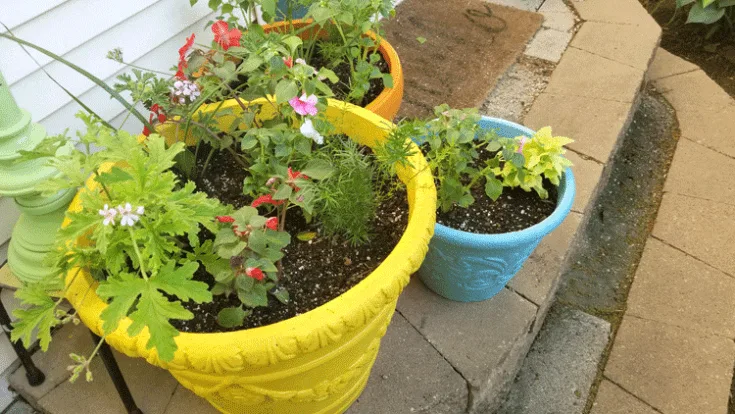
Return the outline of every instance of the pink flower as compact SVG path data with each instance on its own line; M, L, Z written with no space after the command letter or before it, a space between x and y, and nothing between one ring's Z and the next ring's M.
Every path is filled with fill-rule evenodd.
M277 230L279 221L277 217L271 217L267 219L265 224L266 228L273 230Z
M240 46L240 39L242 34L240 30L236 28L230 29L227 22L220 20L213 24L211 29L214 34L214 41L218 44L225 50L227 50L231 47L236 46Z
M317 96L313 94L307 97L305 93L300 97L295 97L288 101L293 108L297 114L304 116L308 114L312 116L316 115L318 111L316 107L318 100Z
M221 223L232 223L236 220L233 217L229 216L215 216L216 220Z
M247 268L246 269L246 275L258 281L259 281L263 280L264 276L262 270L256 267L249 267Z
M520 142L519 147L516 152L517 153L521 154L523 153L523 149L525 145L530 139L524 136L520 138Z
M292 68L293 66L293 58L289 56L290 57L286 58L284 56L283 60L284 64L289 68Z

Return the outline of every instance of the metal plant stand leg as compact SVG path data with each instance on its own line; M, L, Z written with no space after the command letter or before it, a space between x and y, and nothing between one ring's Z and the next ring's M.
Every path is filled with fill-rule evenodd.
M11 320L2 302L0 300L0 324L6 336L10 342L26 371L26 376L28 381L31 386L37 386L42 384L45 380L45 376L42 371L35 366L30 353L23 345L21 341L15 342L12 341L10 332L11 330ZM2 291L2 287L0 287L0 294Z
M138 408L128 387L113 354L111 349L105 341L100 347L99 354L107 370L126 409L129 414L142 414L142 411ZM90 332L95 341L98 342L102 339L91 331Z

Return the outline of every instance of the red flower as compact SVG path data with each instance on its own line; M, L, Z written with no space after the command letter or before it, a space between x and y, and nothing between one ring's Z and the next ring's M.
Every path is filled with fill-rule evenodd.
M186 39L186 43L179 49L179 55L178 70L176 73L175 77L181 80L187 80L186 76L183 71L188 67L188 63L186 59L186 55L194 43L195 35L193 32L192 35Z
M195 38L195 33L192 33L190 37L186 38L186 42L179 50L179 59L181 60L185 60L186 56L187 53L192 46L194 42Z
M152 123L155 115L157 118L159 123L165 122L167 118L165 114L162 113L160 108L158 104L153 104L150 109L152 111L149 117L149 123ZM144 127L142 132L144 136L148 137L151 132L147 126Z
M227 50L231 47L236 46L240 46L240 39L242 34L240 30L236 28L230 30L228 25L225 21L219 20L212 25L212 31L214 34L214 41L218 44L225 50Z
M264 277L264 273L259 268L255 267L250 267L246 268L246 275L258 281L262 281Z
M259 197L254 200L251 205L252 207L256 207L256 208L263 204L271 204L275 206L282 204L286 201L284 200L275 200L273 199L271 194L267 194Z
M155 104L151 106L151 111L155 114L157 115L157 120L161 123L165 122L167 118L165 114L163 114L158 104ZM152 113L151 116L153 115Z
M216 220L221 223L232 223L236 220L233 217L229 216L215 216Z
M283 60L284 64L289 68L292 68L293 66L293 58L289 56L290 57L286 58L284 56Z
M277 230L279 221L277 217L271 217L266 220L265 226L269 229L273 230Z
M288 166L288 177L287 182L294 190L296 192L300 191L300 188L295 185L295 180L300 178L303 179L309 179L309 177L303 174L299 171L293 171L290 166L289 168Z

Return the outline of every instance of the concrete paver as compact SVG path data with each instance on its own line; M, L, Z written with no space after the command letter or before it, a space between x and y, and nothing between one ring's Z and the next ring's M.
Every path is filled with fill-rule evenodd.
M541 26L548 28L564 32L569 32L576 25L576 17L570 8L561 0L546 0L537 12L541 13L544 17L544 21Z
M733 99L713 80L703 71L699 70L691 72L685 73L656 80L654 84L659 91L663 93L666 98L677 111L685 111L696 110L702 108L712 112L717 112L718 109L733 105ZM697 119L692 125L701 128L706 128L708 123ZM683 137L687 135L682 131Z
M563 54L572 38L572 34L567 32L546 28L542 28L529 43L524 53L525 55L553 62L559 62Z
M655 21L637 0L618 0L614 1L606 0L571 0L571 4L577 11L582 19L586 21L597 21L619 23L633 25L656 25Z
M545 0L488 0L489 3L499 4L512 7L523 10L534 11L538 10L538 9Z
M656 50L654 59L648 71L647 75L649 80L656 80L661 78L684 73L693 71L699 69L698 66L679 57L671 53L660 47Z
M5 414L38 414L38 412L25 402L21 400L16 400L7 410L2 413Z
M87 328L81 324L77 326L71 325L65 326L55 333L48 352L36 352L33 356L34 363L44 372L46 379L41 385L33 387L28 384L25 374L25 369L21 367L9 376L9 381L11 387L27 400L31 402L37 401L69 378L69 372L65 369L70 364L69 353L75 353L88 356L94 348L91 337Z
M625 25L597 22L585 22L578 31L570 45L625 65L632 66L643 71L648 68L661 35L661 29L658 25L652 26L644 26L634 31Z
M544 16L544 22L542 23L542 27L562 32L570 32L576 24L575 16L571 11L561 12L548 11L542 13Z
M631 108L629 103L604 100L586 97L562 95L544 92L537 99L524 120L524 124L533 129L538 129L551 124L554 134L570 137L576 141L568 146L576 151L591 157L601 162L606 163L609 157L625 127Z
M597 368L608 341L611 326L608 322L575 309L556 305L550 311L538 336L525 360L509 396L498 414L538 414L549 413L580 414L584 411L590 387L597 374Z
M198 396L191 391L179 384L176 388L169 404L165 411L165 414L219 414L219 411L213 407L204 399Z
M463 412L467 405L467 383L452 367L400 314L396 313L381 344L381 350L371 372L367 387L357 400L347 412L349 414L376 414L422 412L440 414L451 414Z
M582 219L582 215L571 211L569 215L558 228L546 237L542 241L517 274L508 283L509 287L538 305L549 302L550 295L554 293L555 287L559 280L561 265L575 235Z
M699 106L676 107L682 137L686 138L731 157L735 159L735 139L733 139L733 131L735 131L735 103L728 105L720 106L708 103L703 103ZM679 76L675 76L667 79L673 79Z
M655 239L649 239L647 243L628 298L627 313L641 318L658 321L693 330L735 338L735 278L730 277L671 247Z
M556 12L568 12L573 13L564 1L565 0L545 0L541 6L538 10L539 13Z
M730 275L735 275L735 221L731 218L735 217L735 206L675 194L667 193L663 198L652 234L670 244Z
M128 414L126 409L118 396L115 388L101 360L97 358L92 363L93 381L88 383L81 379L73 384L67 381L60 385L38 401L40 408L55 414L78 414L82 412L101 414ZM142 358L131 358L115 352L116 358L127 384L136 403L145 414L163 414L178 384L176 380L166 371L149 364ZM107 400L104 404L100 404L100 400L106 396Z
M601 383L597 393L596 399L591 410L591 414L660 414L648 405L642 402L616 385L607 380L603 380Z
M548 86L545 92L558 95L588 97L600 100L609 100L630 103L634 101L644 77L644 71L611 60L576 48L568 48L552 75Z
M490 300L471 303L454 302L435 294L427 289L418 278L413 278L400 297L397 309L469 383L474 393L472 398L476 412L487 412L477 408L486 404L493 405L500 402L496 400L504 382L511 382L522 359L519 355L525 355L533 339L529 332L536 317L537 306L506 288Z
M573 164L573 168L575 181L575 197L572 210L580 213L584 213L596 190L598 184L602 176L604 166L596 161L588 158L587 159L572 151L568 151L565 155Z
M630 316L625 316L617 335L605 371L605 376L631 393L665 414L723 413L727 404L732 376L733 359L735 355L735 345L732 340L716 336L699 335L691 331L659 322L640 319Z
M735 159L724 155L687 139L681 139L678 144L665 186L665 191L675 193L697 197L728 204L735 204L735 177L732 173L735 169Z

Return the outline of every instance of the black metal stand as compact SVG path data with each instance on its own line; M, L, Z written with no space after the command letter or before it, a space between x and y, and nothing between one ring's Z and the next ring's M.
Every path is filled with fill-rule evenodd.
M137 406L115 359L111 349L107 343L103 342L99 350L99 354L115 386L119 396L129 414L144 414ZM93 332L91 330L90 332L95 341L98 342L102 339Z
M42 371L35 366L30 353L23 345L20 341L14 343L11 338L11 320L2 302L0 300L0 324L6 336L10 342L26 371L26 376L30 385L33 386L37 386L41 384L45 381L45 376ZM0 294L2 291L2 287L0 287Z

